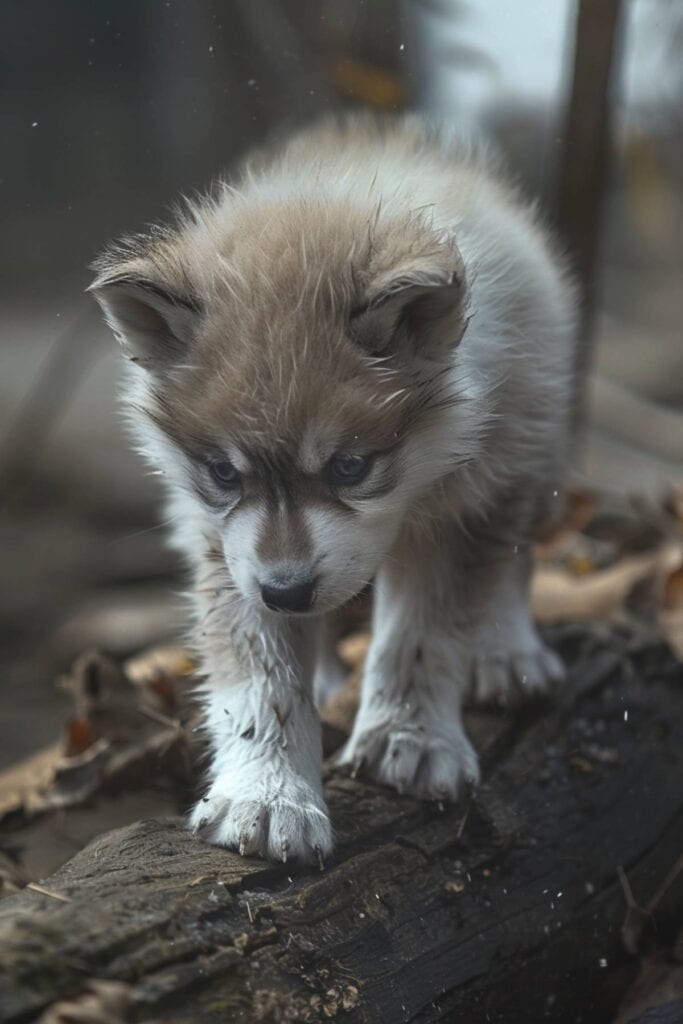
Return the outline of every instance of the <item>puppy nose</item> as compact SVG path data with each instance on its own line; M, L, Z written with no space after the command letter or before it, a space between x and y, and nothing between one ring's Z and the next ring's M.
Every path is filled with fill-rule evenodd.
M309 610L313 604L316 579L312 579L290 585L263 585L261 590L263 602L269 609L278 611L301 612Z

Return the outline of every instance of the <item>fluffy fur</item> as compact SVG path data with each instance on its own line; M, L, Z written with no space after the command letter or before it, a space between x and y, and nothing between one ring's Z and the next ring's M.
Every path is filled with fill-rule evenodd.
M216 840L246 853L321 860L332 852L332 833L322 792L320 728L312 689L329 690L337 673L326 621L334 610L375 579L374 623L357 721L341 759L391 785L433 799L455 799L462 779L477 781L477 758L462 728L460 705L470 686L481 700L506 700L562 677L562 665L540 640L528 615L529 544L535 528L556 506L567 459L575 324L572 287L533 210L474 154L431 134L414 118L378 123L358 117L317 126L247 163L233 185L220 183L209 198L189 205L172 228L125 240L100 259L93 290L131 362L125 390L144 454L166 478L174 539L194 572L194 640L202 659L205 720L213 752L208 789L190 817L195 829L208 823ZM299 613L272 610L264 604L266 590L310 586L314 603ZM332 478L332 459L368 459L365 476L348 484ZM231 482L218 480L212 468L233 473Z

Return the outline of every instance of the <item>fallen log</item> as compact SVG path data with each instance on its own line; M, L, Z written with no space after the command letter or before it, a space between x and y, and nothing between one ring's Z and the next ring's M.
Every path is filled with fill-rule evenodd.
M680 1024L683 1019L683 1000L676 1000L660 1007L655 1007L650 1009L636 1018L633 1018L630 1024Z
M526 1024L542 1021L606 1024L637 972L638 958L624 949L620 933L627 909L622 880L644 906L680 856L683 834L683 670L664 646L621 629L585 626L558 628L547 635L571 664L570 680L550 706L530 708L514 716L477 713L469 721L484 760L484 782L476 794L447 809L424 805L374 785L329 771L326 789L337 838L337 859L323 872L241 858L189 834L178 820L147 820L100 836L50 877L0 903L0 1021L91 1021L283 1022L328 1020L396 1024L403 1021ZM656 927L659 942L678 932L683 906L681 878L672 883L643 932Z

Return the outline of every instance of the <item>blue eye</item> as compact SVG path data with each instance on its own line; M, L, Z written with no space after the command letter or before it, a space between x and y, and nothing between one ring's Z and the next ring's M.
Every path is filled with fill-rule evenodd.
M209 465L209 471L214 481L222 488L230 488L239 483L240 477L239 471L235 467L228 459L212 461Z
M328 465L330 479L333 484L338 486L351 485L358 483L364 478L370 467L371 460L369 456L340 454L332 457Z

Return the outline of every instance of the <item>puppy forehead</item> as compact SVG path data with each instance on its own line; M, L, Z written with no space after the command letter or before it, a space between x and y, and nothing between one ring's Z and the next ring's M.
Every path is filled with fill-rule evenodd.
M307 348L283 344L275 356L234 340L208 359L198 358L184 373L168 380L156 394L159 425L190 450L198 451L209 446L229 457L243 474L256 469L256 461L266 465L288 465L307 474L317 474L336 450L365 453L391 447L411 417L412 382L397 370L390 375L365 364L354 345L347 341L334 346L323 334L318 345L311 341Z
M399 425L392 420L373 418L363 407L348 411L347 415L332 415L322 412L302 420L297 430L287 434L270 450L261 454L261 461L267 465L297 472L309 477L320 475L334 454L369 454L393 447L400 432Z
M304 431L300 439L295 438L269 449L249 445L248 438L242 442L245 446L244 450L230 441L226 441L222 448L226 455L241 474L249 476L262 476L276 482L278 478L288 478L301 475L308 478L320 476L335 452L350 449L345 436L325 431L320 432L314 423ZM364 445L363 449L369 449L370 445Z
M385 431L377 430L377 425L364 422L358 417L351 417L345 421L311 420L305 427L297 447L296 462L301 471L307 474L314 474L320 472L335 454L369 454L388 446L387 442L393 437L393 430L387 435Z
M343 442L343 437L340 429L335 429L329 424L311 421L305 427L297 447L296 460L298 466L304 474L312 475L321 471L338 448Z
M392 447L404 428L403 408L383 406L376 392L365 393L361 385L353 389L340 388L327 395L314 395L288 407L286 394L278 403L274 395L273 405L258 405L232 396L225 403L218 403L213 416L205 406L203 432L207 439L229 458L240 471L246 473L263 469L298 470L308 475L318 474L336 452L365 454Z

